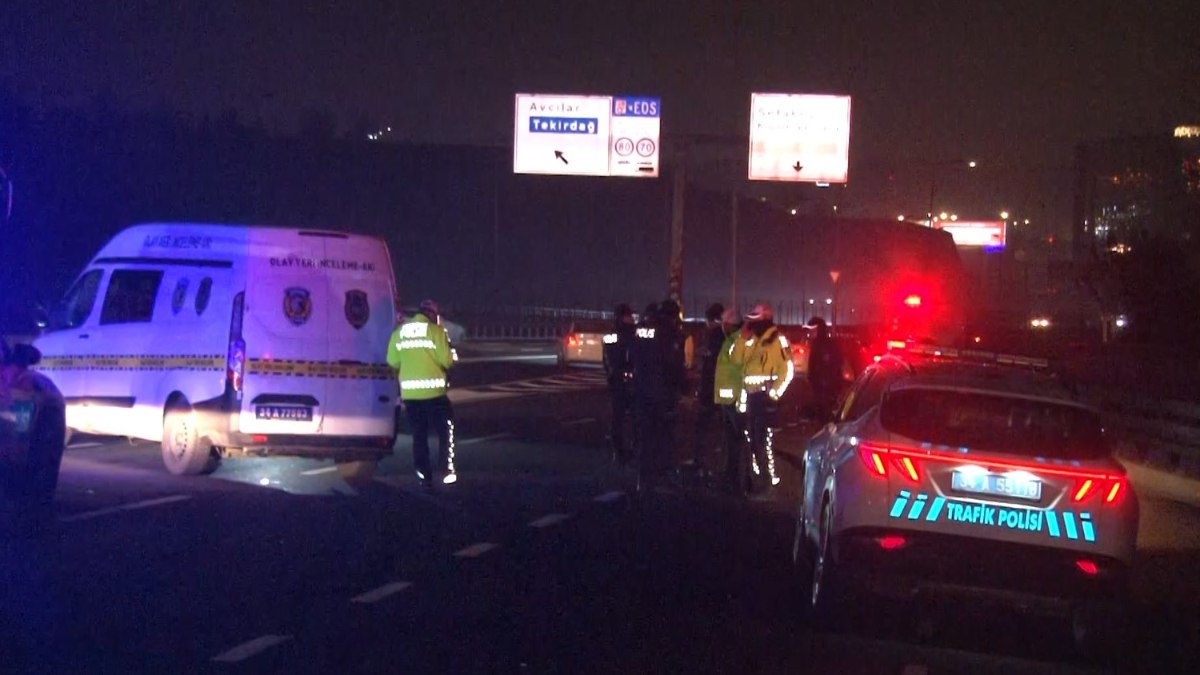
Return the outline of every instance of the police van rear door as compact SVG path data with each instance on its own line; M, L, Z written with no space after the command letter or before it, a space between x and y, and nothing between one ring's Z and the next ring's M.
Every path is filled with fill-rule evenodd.
M329 358L336 373L326 383L328 400L325 410L324 433L342 436L392 437L397 381L386 363L387 346L395 323L395 311L393 271L386 244L382 239L358 235L344 235L324 239L330 268L326 277L329 306L327 329Z
M328 324L340 309L333 299L326 271L321 267L326 259L326 237L307 235L301 231L264 229L251 232L243 329L246 357L240 431L247 434L309 435L321 433L328 402L327 375L329 359Z

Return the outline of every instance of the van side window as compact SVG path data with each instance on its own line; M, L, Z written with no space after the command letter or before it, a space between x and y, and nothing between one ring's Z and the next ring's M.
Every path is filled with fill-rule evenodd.
M182 308L186 299L187 290L189 285L189 279L185 277L178 280L172 295L172 313L178 315Z
M92 312L104 271L99 268L86 273L74 284L55 309L50 319L48 329L52 331L76 328L84 324Z
M203 314L209 303L213 282L212 277L206 277L201 280L196 293L194 301L195 311L198 316Z
M156 296L163 276L163 271L125 270L113 271L108 287L100 319L101 324L149 322L152 318Z

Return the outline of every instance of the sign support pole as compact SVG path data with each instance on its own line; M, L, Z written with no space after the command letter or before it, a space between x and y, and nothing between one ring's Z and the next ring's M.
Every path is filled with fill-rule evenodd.
M683 263L684 198L684 194L686 186L686 154L681 151L676 160L676 166L673 173L672 208L671 219L671 254L669 270L668 297L682 305Z
M738 190L736 184L731 188L731 301L730 308L737 308L737 292L738 272L737 268L738 256L738 213L739 205Z

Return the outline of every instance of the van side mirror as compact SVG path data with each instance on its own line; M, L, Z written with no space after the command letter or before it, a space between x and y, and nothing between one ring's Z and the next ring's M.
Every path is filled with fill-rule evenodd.
M17 367L27 368L40 363L42 355L39 349L28 344L17 344L12 348L10 360L12 364L19 366Z

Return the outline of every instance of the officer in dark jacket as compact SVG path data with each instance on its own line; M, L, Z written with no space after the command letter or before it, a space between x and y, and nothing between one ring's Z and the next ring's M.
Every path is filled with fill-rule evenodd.
M611 415L610 438L614 459L622 465L629 461L631 453L626 444L624 431L626 422L631 412L632 394L631 390L633 375L631 353L632 344L635 338L635 323L632 308L627 304L621 304L615 308L613 330L603 337L603 361L611 403Z
M654 483L660 478L667 458L671 456L670 414L676 397L672 389L669 364L672 357L671 330L662 325L670 321L669 315L663 317L657 303L647 307L636 329L630 352L633 372L633 397L640 483Z
M840 347L832 336L824 319L815 316L808 324L817 330L810 347L808 369L808 379L813 392L815 416L817 420L823 423L831 420L842 385L843 356Z
M680 305L671 298L660 303L658 324L664 332L667 345L667 359L665 365L666 384L671 394L670 407L669 412L673 413L678 399L687 394L687 383L685 351L686 337L683 330L683 315Z
M697 413L693 450L692 462L698 474L704 475L705 471L703 465L704 447L709 441L709 431L717 414L717 405L714 398L714 383L717 359L726 337L722 323L723 305L714 302L705 312L706 328L700 352L700 378L696 393Z

